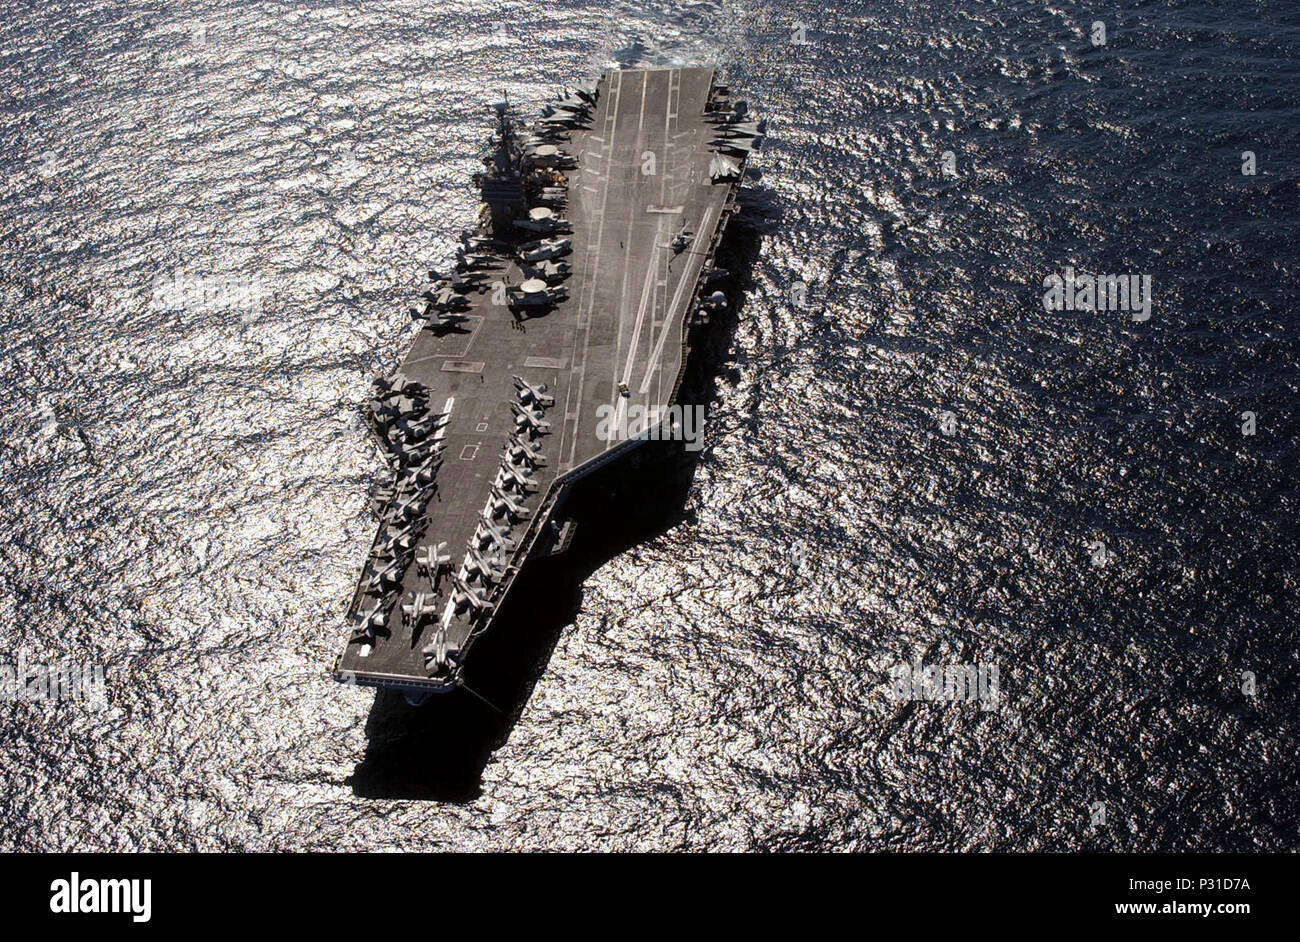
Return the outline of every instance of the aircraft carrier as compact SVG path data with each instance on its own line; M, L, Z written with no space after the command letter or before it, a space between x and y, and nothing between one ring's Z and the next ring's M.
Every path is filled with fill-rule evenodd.
M649 438L679 433L674 405L686 364L690 327L726 303L713 259L748 159L764 131L708 67L609 70L594 84L562 90L530 121L522 120L506 100L494 105L496 129L474 182L483 201L476 230L464 232L454 268L445 277L430 271L430 285L412 314L422 326L399 372L376 380L365 415L392 469L390 481L372 493L380 527L350 606L350 635L332 669L339 681L402 690L411 701L458 686L474 639L487 630L526 561L564 550L570 535L561 518L565 493L576 481Z

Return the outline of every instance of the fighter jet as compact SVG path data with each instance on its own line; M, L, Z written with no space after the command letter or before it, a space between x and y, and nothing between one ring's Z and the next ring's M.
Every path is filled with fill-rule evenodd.
M444 460L442 455L443 447L441 442L437 442L429 455L416 469L414 480L417 485L424 486L432 484L435 479L436 475Z
M526 478L533 477L533 465L525 461L517 460L508 449L497 467L497 483L506 483L510 477L506 474L507 470Z
M385 422L400 415L401 411L399 404L401 396L390 393L384 396L377 396L368 401L367 408L372 418Z
M465 300L455 291L451 291L451 281L437 282L425 289L420 296L429 304L433 304L435 308L447 308L449 312L451 308L458 307Z
M557 285L548 288L545 293L550 302L554 304L567 300L569 296L569 289L564 286Z
M508 454L516 464L527 460L534 468L546 466L547 461L539 450L529 443L512 434L508 441Z
M457 312L457 308L462 310L467 306L464 302L449 305L436 303L430 300L425 302L423 309L413 308L408 308L408 313L413 320L424 320L431 326L449 326L453 324L463 322L467 319L465 315ZM454 296L463 300L460 295Z
M729 273L726 269L714 268L703 272L701 276L702 286L706 287L724 279L729 277Z
M413 416L400 418L394 425L394 430L401 434L406 441L414 442L424 438L435 431L445 423L448 417L443 413L427 413L418 417Z
M383 553L377 546L376 551L372 557L367 561L366 568L363 572L365 579L365 595L381 597L387 594L387 585L392 581L386 574L387 570L399 564L395 558Z
M399 586L402 578L401 568L395 559L373 573L371 579L371 585L380 589L379 594L386 594L386 588Z
M512 409L516 414L516 432L528 428L533 437L550 433L551 429L550 423L544 420L540 416L520 407L518 403L512 404Z
M390 450L399 451L409 446L408 442L405 435L396 422L391 422L381 427L381 436L384 443Z
M486 615L496 607L487 597L462 583L457 583L457 590L452 597L452 603L456 612L469 610L478 615Z
M443 336L456 327L460 333L467 332L458 326L468 321L468 317L463 314L431 309L420 315L412 309L412 316L420 319L424 319L437 336Z
M562 127L570 129L577 129L589 126L591 117L589 109L580 109L571 107L547 105L543 108L540 122L544 125L554 127Z
M517 491L522 494L526 494L536 490L536 485L530 480L530 476L521 469L504 463L499 469L495 484L501 487Z
M429 404L428 391L424 390L413 396L402 395L393 400L400 414L404 416L410 416L423 413L427 410Z
M358 636L353 640L373 640L377 633L386 629L388 614L381 606L377 605L358 615Z
M416 535L401 528L395 528L390 525L385 529L383 538L377 543L377 550L381 557L394 560L408 553L414 548L416 541Z
M423 545L415 557L418 573L431 581L435 581L442 568L451 563L451 556L446 550L446 541L431 545Z
M474 271L494 267L498 261L496 256L486 254L465 252L462 248L457 254L457 268L462 271Z
M454 596L468 587L469 577L468 559L462 563L459 571L451 578L451 584L453 599Z
M512 550L517 546L517 542L509 539L509 528L487 523L481 522L476 532L473 542L477 549L482 550L495 546L502 550Z
M569 131L578 130L585 130L590 128L589 120L562 113L558 113L541 119L545 125L559 129L564 129Z
M395 460L400 470L423 464L434 452L439 440L427 437L417 442L409 443L403 440L391 444L390 456Z
M518 399L525 404L532 403L541 408L547 408L555 405L555 398L547 393L549 387L545 384L532 385L518 375L512 377L513 383L516 390ZM539 412L537 418L541 417Z
M395 417L406 416L423 411L427 406L427 397L423 394L411 396L396 392L386 392L370 401L378 404L380 412L389 417Z
M463 229L460 233L460 240L463 245L471 249L477 249L486 247L490 248L498 246L500 243L498 239L467 229Z
M743 158L750 154L754 145L752 141L740 139L735 140L716 140L711 143L718 152L730 155L739 158Z
M764 137L764 124L759 122L729 122L718 126L714 132L719 138L750 141L753 147Z
M495 499L493 503L493 517L503 514L510 514L517 520L523 520L530 516L531 511L527 508L513 499L497 486L493 485L489 490Z
M471 551L468 555L464 565L463 571L465 575L465 582L469 579L476 579L485 586L489 586L500 581L506 570L493 567L488 561L475 551Z
M565 86L555 91L547 102L551 103L568 101L578 103L585 107L592 103L592 99L585 95L579 93L578 89L570 90L568 86Z
M393 508L393 519L398 522L408 523L424 516L425 512L425 501L421 500L422 495L417 494L396 503Z
M395 391L381 393L371 401L379 404L383 413L393 417L405 415L420 411L426 407L428 401L426 392L419 392L414 395L409 395Z
M403 476L397 491L397 506L410 502L422 505L427 503L436 488L431 484L422 484L408 474Z
M490 556L484 556L478 551L471 548L469 557L478 565L499 578L509 570L505 557L498 552Z
M463 274L453 269L454 280L450 278L444 279L438 279L434 281L424 295L427 299L429 293L438 294L450 291L459 296L468 293L470 285L466 284ZM487 274L482 272L471 273L478 278Z
M421 649L425 659L426 667L433 666L440 666L449 662L449 654L445 627L440 625L435 633L431 642Z
M412 476L408 473L402 483L402 493L408 493L422 502L426 505L438 488L432 481L420 481L417 476ZM441 451L430 456L441 461Z
M463 293L473 289L481 289L487 287L491 280L491 273L483 271L465 272L454 270L448 282L454 289Z
M561 114L590 115L592 109L590 104L578 96L562 93L542 105L541 112L543 117L555 114Z
M567 134L565 129L553 124L543 124L535 127L530 133L526 141L526 145L534 147L548 144L559 145L567 142Z
M390 487L378 487L372 489L370 494L371 506L373 512L377 515L380 515L394 497L394 490Z
M394 386L397 376L403 375L400 373L391 378L380 375L376 376L372 382L372 387L376 390L377 394L390 394L395 391Z
M726 181L738 177L740 173L740 168L733 160L720 154L715 154L710 164L709 175L712 182Z
M420 381L411 379L406 375L404 371L399 370L393 377L394 385L403 395L415 397L427 395L430 388Z
M366 403L366 411L371 418L380 418L385 420L400 414L399 402L402 398L399 393L388 391L380 391Z
M463 310L469 306L469 301L464 295L454 290L449 283L425 291L421 296L426 302L426 316L430 309L445 311Z
M516 417L515 432L517 434L527 431L531 440L535 440L541 436L551 434L550 422L538 420L526 414L522 414Z
M571 239L554 239L526 243L520 246L520 259L524 262L533 263L561 257L571 252Z
M402 442L415 443L426 437L434 428L431 418L426 416L418 419L404 417L393 423L388 432L389 441L395 444Z
M365 578L363 596L381 603L389 593L386 585L384 585L376 574L372 573Z
M434 615L436 611L427 593L421 592L410 592L408 596L409 601L402 606L406 623L412 627L418 627L425 617Z
M544 261L535 266L522 265L521 269L527 278L538 278L551 284L568 277L572 271L572 266L567 262Z
M401 435L403 439L409 442L415 442L420 440L444 425L450 419L446 412L431 412L426 406L406 413L393 424L393 431Z

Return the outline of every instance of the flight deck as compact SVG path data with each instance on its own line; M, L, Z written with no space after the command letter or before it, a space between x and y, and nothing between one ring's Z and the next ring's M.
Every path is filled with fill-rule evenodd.
M381 526L349 613L353 630L334 668L337 679L418 693L455 687L473 638L486 629L527 559L561 548L563 532L554 513L569 484L635 446L668 416L684 372L689 326L722 295L710 295L716 245L731 212L746 158L760 133L708 67L608 71L592 86L561 94L534 123L517 121L506 103L498 105L497 153L478 178L485 204L478 235L466 240L454 274L427 293L422 328L396 377L378 380L368 414L394 468L394 483L375 499Z

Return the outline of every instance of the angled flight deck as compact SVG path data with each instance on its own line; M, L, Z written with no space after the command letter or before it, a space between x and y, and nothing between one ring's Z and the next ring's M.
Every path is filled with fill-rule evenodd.
M561 453L565 469L576 467L619 444L598 439L597 408L604 405L616 408L615 427L623 425L631 405L665 408L674 396L684 354L683 325L716 232L733 195L733 187L711 183L708 173L712 152L706 148L714 128L703 119L714 71L703 68L613 72L603 79L602 107L592 130L575 136L579 167L570 188L570 214L574 227L575 298L574 329L576 334L566 386L566 414ZM676 253L670 243L683 226L696 237L688 248ZM620 395L619 384L628 388L628 396Z
M484 193L484 223L462 251L457 273L427 295L426 320L396 378L378 381L370 411L396 471L394 486L378 499L381 528L350 609L354 630L334 668L337 679L422 693L455 687L471 641L489 625L525 560L549 552L561 538L551 517L569 484L634 446L647 432L644 416L663 417L675 400L688 351L686 340L743 169L758 132L705 67L608 71L595 85L549 103L541 119L520 130L500 104L496 163L477 179Z

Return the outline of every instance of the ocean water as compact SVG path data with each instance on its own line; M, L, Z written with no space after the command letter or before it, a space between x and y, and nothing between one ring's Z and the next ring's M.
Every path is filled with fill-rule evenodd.
M1034 2L681 3L147 2L6 2L0 29L0 261L0 661L100 666L108 703L0 703L0 846L7 850L418 849L1297 850L1297 509L1300 253L1300 11L1290 2ZM726 250L739 281L735 314L710 335L692 388L710 408L699 458L662 449L587 488L574 553L530 574L529 599L471 660L471 687L420 709L326 677L374 525L366 495L383 466L359 416L372 375L394 369L413 334L404 306L475 218L471 175L501 90L528 111L557 86L614 66L715 63L770 127ZM1044 279L1066 272L1150 276L1150 311L1045 309ZM896 668L913 663L996 668L996 696L975 704L896 695Z

